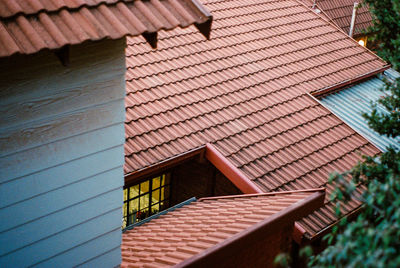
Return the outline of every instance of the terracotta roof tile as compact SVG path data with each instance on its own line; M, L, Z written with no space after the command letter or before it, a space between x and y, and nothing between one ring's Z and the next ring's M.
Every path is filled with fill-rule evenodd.
M210 0L203 3L214 15L212 39L207 42L194 34L193 29L187 28L177 33L160 33L161 42L159 50L148 52L140 48L143 41L133 38L128 39L127 57L126 134L124 171L127 175L211 142L234 166L239 169L263 191L302 189L325 185L330 172L347 168L356 163L358 153L375 154L380 152L316 101L308 94L327 87L345 82L375 71L387 68L387 64L296 0ZM312 237L315 230L307 227L305 221L301 222ZM316 219L325 222L317 212L311 221Z
M307 205L303 200L322 191L316 190L308 190L297 192L286 192L256 195L249 195L203 199L192 202L158 217L144 224L125 231L122 236L122 262L121 267L130 267L134 265L138 267L148 267L145 265L153 265L157 268L161 265L171 266L179 263L213 247L231 237L237 235L252 226L268 219L273 215L279 212L285 213L286 209L292 207L302 201Z
M25 54L31 54L44 49L57 49L67 45L78 44L89 40L93 41L106 38L113 39L121 38L127 35L144 35L152 46L156 46L157 32L161 29L169 30L178 26L185 27L194 24L208 38L212 17L196 0L179 0L175 1L157 0L150 1L132 0L60 0L56 1L48 0L8 0L0 2L0 57L10 56L16 53Z
M345 33L349 33L353 9L355 2L361 2L363 1L345 0L316 0L316 8L322 11L325 16L344 31ZM372 21L372 17L367 5L363 5L357 9L357 15L355 23L354 35L361 34L365 31L371 26L373 25ZM314 6L313 5L314 1L310 0L301 0L310 7Z

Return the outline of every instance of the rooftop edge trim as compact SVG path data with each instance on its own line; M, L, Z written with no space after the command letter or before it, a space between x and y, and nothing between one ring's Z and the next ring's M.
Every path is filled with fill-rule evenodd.
M317 191L317 192L295 203L279 212L252 226L236 234L190 258L189 258L174 266L175 268L182 267L206 267L212 264L218 263L221 259L228 258L232 255L232 252L240 252L241 248L246 247L251 245L253 241L257 239L261 236L272 234L283 225L298 220L311 213L315 210L323 206L325 197L325 191Z
M246 194L256 194L254 193L260 194L265 192L260 189L240 170L235 166L219 152L215 146L207 142L206 146L206 150L205 157L222 173L241 191Z
M310 93L314 97L319 98L323 96L348 85L350 85L364 79L371 77L375 75L383 72L391 67L391 66L392 65L388 64L375 70L369 72L341 82L321 89Z
M144 219L141 221L130 225L123 229L122 232L133 229L133 228L144 224L150 222L150 221L170 212L176 210L176 209L184 206L196 201L197 199L194 197L191 198L180 203L176 205L164 210Z

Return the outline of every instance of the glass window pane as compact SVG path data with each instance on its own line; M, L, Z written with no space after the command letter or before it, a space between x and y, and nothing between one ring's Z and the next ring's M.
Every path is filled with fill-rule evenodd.
M159 190L161 190L160 202L161 201L165 199L165 187L163 187Z
M149 206L149 194L145 195L140 197L140 208L141 210L145 208L148 208Z
M128 223L126 224L130 225L133 224L137 222L137 214L135 213L130 215L129 215L128 219Z
M161 178L159 177L157 177L153 179L152 184L152 188L153 190L160 187Z
M140 184L140 194L143 194L149 192L149 181L146 181Z
M127 220L124 216L122 224L122 228L125 228L127 225Z
M128 199L127 194L127 189L124 189L123 192L123 200L126 201Z
M131 199L139 195L139 185L135 185L131 187L129 187L130 192L129 194L129 198L131 198Z
M134 199L131 201L129 201L129 214L133 214L137 212L139 210L139 206L138 199L139 198Z
M127 203L124 203L123 206L123 216L126 217L127 215Z
M153 205L151 208L151 213L152 215L158 213L160 209L159 208L159 204L155 204L157 205Z
M151 203L154 204L159 202L160 200L160 189L156 189L158 190L152 191L152 198Z

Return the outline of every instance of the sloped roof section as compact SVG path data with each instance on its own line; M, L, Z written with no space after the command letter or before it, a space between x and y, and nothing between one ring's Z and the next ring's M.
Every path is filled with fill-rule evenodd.
M133 38L128 40L127 57L126 136L125 151L125 175L132 173L182 154L210 142L233 164L261 189L266 192L315 188L325 185L330 171L345 171L360 159L362 154L374 155L380 151L311 97L310 93L384 70L388 65L375 55L362 47L340 30L320 17L300 2L292 0L209 0L203 4L214 14L212 39L206 42L197 36L188 28L178 33L162 33L159 50L148 52L141 40ZM318 227L313 232L323 229L335 220L334 211L329 209L313 216L309 221Z
M293 225L295 220L311 211L322 204L324 190L318 189L306 191L287 193L277 193L254 195L248 195L214 198L206 198L195 201L167 213L142 225L134 227L130 230L125 231L122 236L122 262L121 267L131 267L128 265L135 265L135 267L161 267L172 266L194 257L200 253L204 254L200 257L206 257L203 251L216 248L220 243L233 238L246 235L244 232L254 225L262 226L266 229L278 219L277 212L281 218L285 215L290 219L284 219Z
M315 0L316 7L323 12L329 19L339 27L346 33L349 33L354 4L356 2L361 2L363 1L347 0ZM355 35L361 34L365 31L371 26L373 25L372 20L371 14L368 9L368 6L364 4L357 9L357 15L355 23L354 34ZM314 0L301 0L311 7L314 5Z
M49 0L8 0L0 2L0 57L10 56L16 53L25 54L31 54L44 49L57 49L67 45L75 45L89 40L94 41L106 38L113 39L121 38L127 35L143 35L153 48L157 46L157 32L162 29L169 30L178 26L185 27L194 24L208 39L210 32L212 15L195 0L142 0L76 0L72 1L62 0L57 1Z

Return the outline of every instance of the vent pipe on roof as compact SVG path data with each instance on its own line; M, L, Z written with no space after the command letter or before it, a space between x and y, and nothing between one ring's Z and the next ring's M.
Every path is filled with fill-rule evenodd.
M357 11L359 4L360 3L356 2L354 4L352 16L349 32L349 36L352 37L353 37L354 29L357 13Z
M314 0L313 3L312 8L313 10L316 6L316 1L318 0Z

